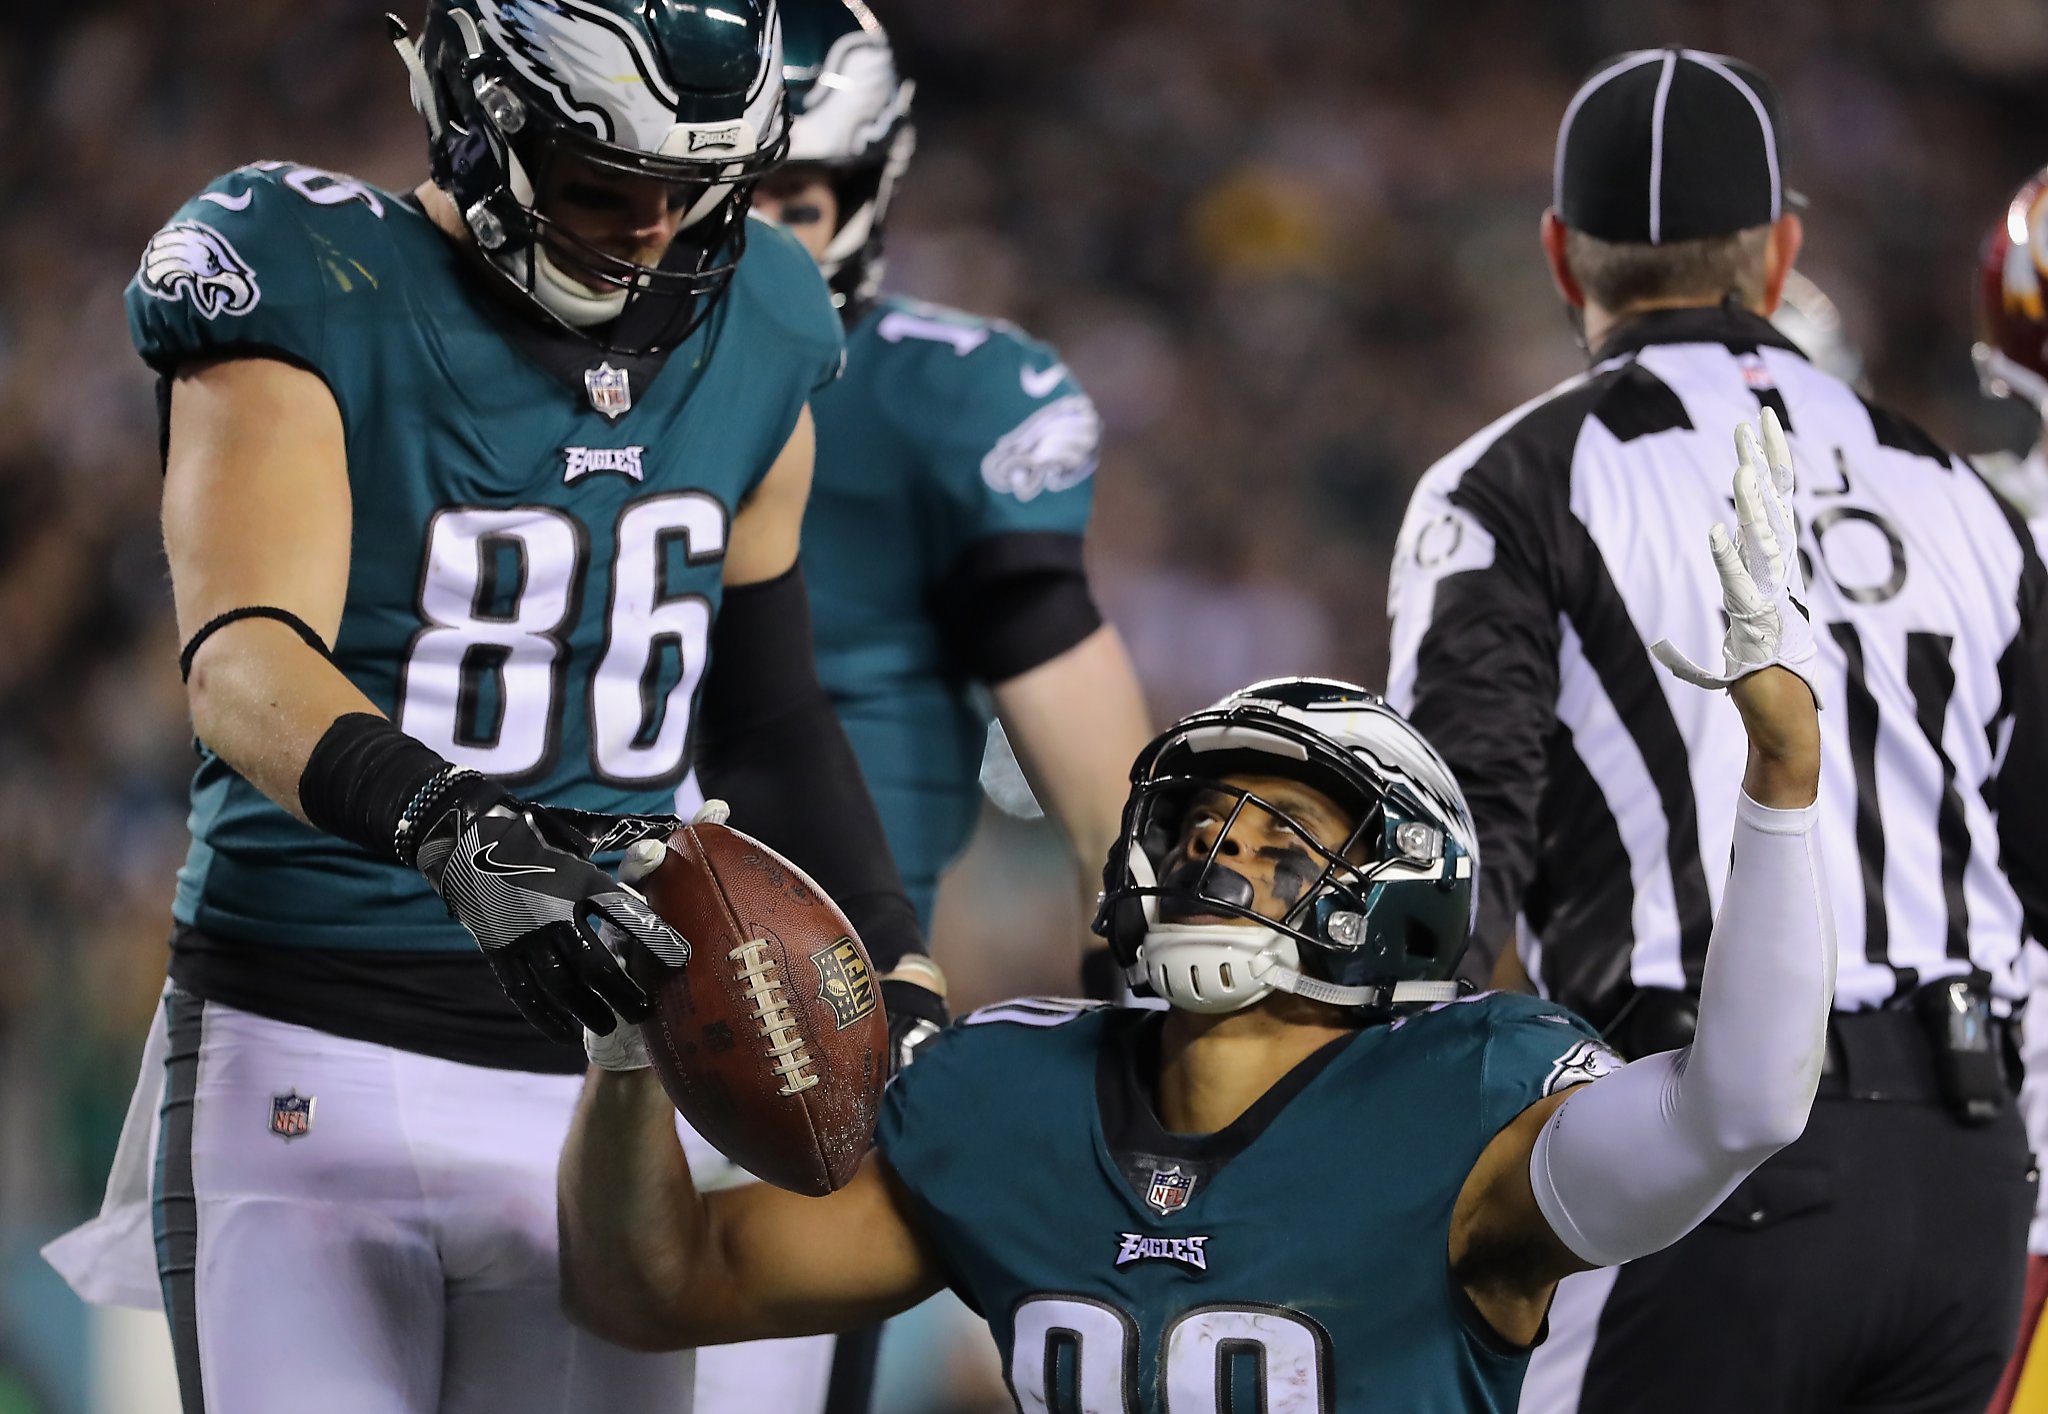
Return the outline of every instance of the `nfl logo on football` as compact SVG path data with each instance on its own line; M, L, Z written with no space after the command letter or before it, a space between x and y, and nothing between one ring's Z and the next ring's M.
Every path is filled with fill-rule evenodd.
M1184 1172L1178 1164L1167 1169L1153 1171L1147 1195L1148 1204L1163 1215L1176 1211L1186 1206L1196 1182L1196 1176Z

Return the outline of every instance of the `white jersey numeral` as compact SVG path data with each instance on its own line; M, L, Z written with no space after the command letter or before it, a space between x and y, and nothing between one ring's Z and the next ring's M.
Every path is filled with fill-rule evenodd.
M1009 1384L1022 1414L1128 1414L1137 1408L1134 1393L1138 1332L1130 1316L1105 1304L1082 1297L1033 1296L1020 1303L1014 1314ZM1065 1381L1058 1376L1063 1366L1069 1373Z
M427 625L412 639L400 687L398 726L453 762L495 776L520 778L548 768L559 750L570 630L588 567L586 536L577 521L554 507L445 508L429 521L418 608ZM666 568L675 549L687 565L721 558L726 547L726 517L720 502L702 492L690 492L635 501L619 516L602 654L589 684L590 747L595 774L614 785L664 784L680 775L688 743L692 701L706 664L712 609L702 594L663 592Z
M1229 1407L1233 1360L1240 1356L1256 1356L1262 1414L1321 1414L1333 1407L1327 1387L1326 1336L1320 1327L1297 1313L1275 1306L1240 1307L1207 1306L1190 1309L1169 1323L1162 1339L1161 1376L1164 1414L1220 1414Z
M1260 1384L1258 1414L1326 1414L1333 1409L1327 1332L1308 1317L1280 1306L1201 1305L1177 1315L1164 1330L1159 1364L1160 1408L1167 1414L1221 1414L1230 1408L1234 1375L1249 1364ZM1024 1414L1125 1414L1139 1407L1136 1382L1139 1331L1129 1316L1101 1302L1079 1296L1039 1295L1026 1298L1015 1309L1008 1377L1014 1397Z
M442 509L429 522L419 609L428 626L413 639L402 687L398 726L458 765L501 776L522 776L546 764L554 731L559 671L567 651L559 635L566 631L583 559L582 537L574 521L552 507Z
M663 597L661 579L667 545L679 537L689 563L719 559L726 549L724 508L707 494L692 492L635 502L620 517L605 649L592 682L592 747L599 774L622 785L672 781L686 750L692 700L704 668L712 611L707 599L695 593ZM663 651L671 649L680 657L679 672L664 698L655 697Z

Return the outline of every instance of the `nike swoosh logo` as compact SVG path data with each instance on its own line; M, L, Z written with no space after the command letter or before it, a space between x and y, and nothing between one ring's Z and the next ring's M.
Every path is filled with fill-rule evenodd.
M523 865L497 861L492 855L500 841L494 840L471 853L470 863L480 872L498 876L514 876L530 874L543 874L553 872L548 865Z
M1043 370L1033 370L1027 367L1020 371L1020 382L1024 392L1033 399L1042 399L1051 394L1068 375L1068 371L1064 363L1057 363Z
M202 199L232 211L241 211L248 206L253 197L253 188L242 192L239 197L230 197L222 193L208 192L200 194Z

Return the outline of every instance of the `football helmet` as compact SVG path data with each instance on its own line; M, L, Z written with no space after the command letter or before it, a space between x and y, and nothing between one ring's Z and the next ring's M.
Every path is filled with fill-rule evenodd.
M454 200L485 266L519 302L607 350L643 354L675 346L699 325L729 283L743 249L752 185L778 162L788 143L777 0L724 0L712 6L677 0L430 0L417 48L393 19L393 40L410 73L413 101L429 128L431 179ZM612 176L658 181L682 228L657 266L599 250L550 217L535 198L552 164L567 159Z
M784 72L792 112L788 163L823 166L837 199L839 224L820 261L836 306L857 310L874 299L881 282L884 221L896 186L915 151L915 132L909 116L915 84L899 77L887 35L863 0L783 0Z
M1978 266L1977 339L1972 351L1981 386L1990 396L2022 398L2048 418L2048 304L2044 304L2044 286L2048 286L2048 167L2020 187L1983 243Z
M1134 765L1122 826L1105 868L1105 890L1095 923L1134 987L1144 985L1174 1005L1199 1012L1234 1012L1277 990L1382 1014L1401 1004L1449 1000L1460 993L1452 975L1476 919L1476 830L1462 793L1445 761L1399 713L1365 688L1320 678L1286 678L1257 683L1177 722L1145 748ZM1226 839L1246 810L1265 810L1300 840L1316 872L1284 919L1271 920L1253 911L1243 878L1218 862ZM1220 778L1240 773L1291 778L1315 788L1352 814L1355 826L1339 848L1328 848L1286 810ZM1180 850L1188 812L1197 803L1225 818L1207 852ZM1162 920L1165 913L1243 921L1183 923Z

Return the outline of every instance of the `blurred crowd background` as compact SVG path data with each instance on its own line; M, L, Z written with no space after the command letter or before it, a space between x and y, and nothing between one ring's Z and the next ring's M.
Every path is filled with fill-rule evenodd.
M873 0L918 88L921 148L891 227L890 284L923 297L1009 318L1058 344L1106 416L1093 555L1104 602L1125 631L1162 719L1263 673L1318 670L1376 684L1384 674L1386 566L1408 490L1427 465L1485 424L1583 365L1535 244L1557 119L1577 82L1608 52L1672 41L1737 53L1771 72L1788 102L1792 183L1810 197L1805 268L1840 305L1878 393L1965 450L2020 447L2036 434L2030 416L1978 396L1967 358L1974 251L2011 190L2048 159L2048 10L2037 0L1716 0L1433 0ZM96 1205L164 964L171 877L183 850L183 791L192 760L157 528L158 450L151 380L127 344L120 291L152 229L214 174L250 160L286 157L403 189L423 175L423 142L376 6L333 0L80 0L63 6L9 6L0 31L0 1247L0 1413L84 1414L91 1404L85 1315L34 1249ZM1039 826L992 814L942 908L936 943L964 1002L1072 987L1073 886L1059 845ZM976 1410L1001 1397L969 1353L945 1396L896 1392L891 1414Z

